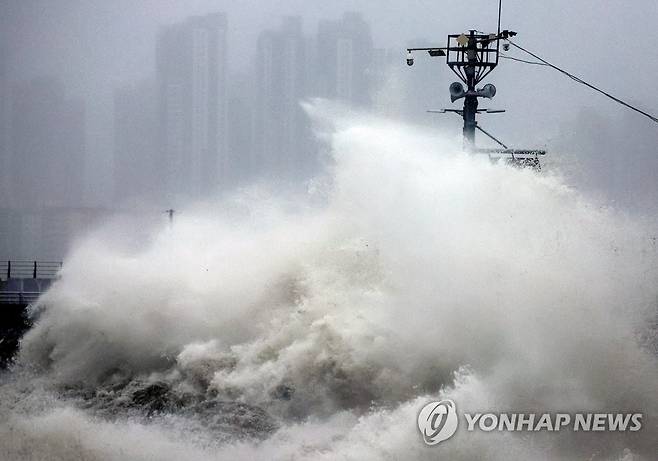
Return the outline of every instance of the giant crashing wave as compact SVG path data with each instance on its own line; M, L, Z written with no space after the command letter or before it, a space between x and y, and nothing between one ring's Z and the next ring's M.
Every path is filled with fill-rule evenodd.
M331 149L331 163L306 196L276 198L266 189L250 188L222 202L180 215L174 226L155 230L147 243L137 250L117 236L129 229L100 232L80 242L68 257L60 278L35 306L36 324L24 338L16 366L1 383L0 459L302 459L425 459L436 455L448 459L619 459L624 450L643 460L655 455L658 371L655 352L655 332L647 328L656 307L656 253L648 226L589 200L554 174L538 174L467 156L444 138L415 127L367 115L348 113L318 100L306 107ZM465 411L600 411L641 410L645 415L645 427L637 434L545 434L459 433L438 447L426 447L416 429L416 415L427 401L449 396Z

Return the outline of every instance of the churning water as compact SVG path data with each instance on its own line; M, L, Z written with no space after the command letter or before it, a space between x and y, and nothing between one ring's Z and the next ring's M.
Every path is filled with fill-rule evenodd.
M590 201L552 174L519 170L464 155L446 141L420 129L372 117L343 115L316 103L309 108L332 149L332 164L307 196L277 200L255 188L213 207L181 214L172 228L162 227L138 251L103 232L80 243L67 259L60 279L40 301L38 322L23 340L17 366L0 385L0 459L258 460L495 459L654 459L658 437L658 370L651 322L656 314L658 254L650 227ZM613 412L644 412L643 429L636 433L532 433L463 432L436 447L425 446L415 424L419 410L430 400L449 397L464 411Z

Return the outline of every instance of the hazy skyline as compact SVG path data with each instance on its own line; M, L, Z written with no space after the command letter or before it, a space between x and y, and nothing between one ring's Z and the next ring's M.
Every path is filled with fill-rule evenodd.
M108 194L110 187L106 178L98 178L94 173L110 168L111 151L112 95L115 88L151 76L155 67L155 39L159 27L180 21L192 15L218 11L227 12L230 72L252 72L258 33L267 28L275 28L284 15L301 15L305 34L314 34L320 19L336 19L345 11L360 11L371 25L375 46L399 51L402 68L404 47L410 40L425 39L434 44L443 44L447 34L472 28L495 31L497 2L493 0L470 2L456 1L340 1L330 2L289 0L281 2L244 1L238 2L199 0L191 1L157 0L104 2L100 1L64 0L56 2L40 0L12 0L2 3L2 31L10 56L10 77L16 81L52 74L64 81L71 96L84 98L87 104L88 122L87 142L89 159L87 181L96 185L88 192L92 204ZM508 0L503 3L503 27L518 31L520 43L574 72L648 109L658 106L658 96L651 90L658 63L646 60L637 43L652 43L658 39L658 31L653 25L658 17L658 3L648 0L633 2L633 7L624 1L534 1ZM613 117L623 115L624 109L548 70L504 61L489 80L497 85L499 92L494 103L509 110L507 114L488 118L483 122L510 143L546 144L558 135L558 127L584 107L593 108ZM447 87L454 78L448 68L438 60L418 59L415 72L422 66L431 66L436 78L435 87L429 89L428 105L448 106ZM652 124L638 116L637 124L653 131ZM458 122L437 119L436 123L458 127ZM640 59L643 72L632 71Z
M372 47L391 56L390 66L376 68L382 74L370 77L382 88L369 87L373 94L353 96L374 100L374 109L392 118L430 125L458 139L462 123L457 116L426 114L425 109L459 107L450 103L447 87L456 78L442 60L419 54L412 69L405 65L404 50L407 45L444 45L447 34L474 29L493 32L496 27L497 1L340 1L330 2L290 0L279 2L248 1L236 2L203 0L185 1L163 0L126 1L68 0L9 0L0 5L0 36L9 91L43 78L62 82L66 98L84 103L85 149L82 204L89 207L118 208L116 189L123 187L116 163L118 141L115 132L119 122L115 106L117 92L157 80L156 47L158 34L171 25L185 22L192 16L218 12L227 14L226 88L232 110L226 123L234 135L228 155L234 159L250 149L240 149L258 139L252 134L259 124L251 98L258 97L258 58L283 56L262 54L258 41L265 31L279 31L285 16L299 17L303 46L315 49L319 31L325 21L339 21L347 11L360 13L372 34ZM485 105L508 110L505 114L480 116L480 123L510 146L548 148L547 166L568 175L576 186L588 189L625 208L653 211L658 189L653 178L658 175L658 127L645 118L622 107L550 69L505 60L485 82L497 85L497 97ZM551 2L507 0L503 3L502 27L518 31L517 42L575 74L652 113L658 105L658 97L653 90L654 75L658 74L658 62L650 59L638 44L656 42L658 31L652 26L658 19L658 3L651 1L609 1ZM294 94L305 96L324 95L310 55L300 64L306 68L306 90ZM248 167L237 165L230 175L249 178ZM127 180L134 182L141 172L134 170ZM512 48L508 55L528 58ZM134 165L148 165L143 159ZM479 135L480 144L489 142Z

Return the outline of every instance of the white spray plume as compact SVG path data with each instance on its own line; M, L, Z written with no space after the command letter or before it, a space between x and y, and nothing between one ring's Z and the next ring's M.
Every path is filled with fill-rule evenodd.
M605 459L614 459L627 446L648 456L658 433L654 423L632 438L610 435L605 443L558 434L535 443L516 435L461 434L432 451L423 446L415 427L416 414L429 398L448 395L465 411L543 410L554 411L639 409L654 418L658 411L656 358L639 341L647 316L656 311L656 255L648 229L616 212L593 204L554 175L514 169L461 153L455 145L427 131L363 114L346 114L322 101L306 104L322 135L330 142L333 160L322 206L300 197L294 208L288 202L242 195L203 212L180 213L173 228L163 227L141 251L128 250L105 236L87 238L67 258L61 278L43 298L44 311L23 342L20 363L32 367L48 386L103 386L120 379L164 381L187 391L260 406L280 421L280 429L260 444L242 440L204 449L196 445L190 453L214 459L425 459L439 453L447 459L580 459L596 450ZM27 425L12 409L21 437L6 446L9 454L27 438L38 443L51 437L53 421L84 420L79 410L56 410ZM114 425L106 436L96 434L106 423L96 421L79 436L90 456L111 459L101 448L131 429ZM149 441L156 437L158 425L143 429ZM139 459L144 451L130 446L122 448Z

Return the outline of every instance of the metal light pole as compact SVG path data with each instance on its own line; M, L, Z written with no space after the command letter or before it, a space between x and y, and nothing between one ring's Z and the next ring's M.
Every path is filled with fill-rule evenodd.
M174 215L176 212L176 210L172 209L168 209L168 210L163 211L168 215L169 221L170 226L173 226Z
M426 51L432 57L446 57L446 63L461 81L452 83L449 88L452 103L460 99L464 99L463 109L428 110L433 113L455 113L463 117L463 131L464 147L467 152L487 154L493 161L504 157L508 163L519 166L540 169L538 156L547 153L542 150L521 150L511 149L479 126L475 117L480 113L502 113L506 110L479 109L479 98L493 99L497 91L493 84L486 84L481 88L476 87L498 66L501 42L515 36L516 32L500 29L501 0L499 4L497 33L486 34L471 29L468 34L450 34L446 47L407 48L407 64L411 67L414 63L413 52ZM477 149L475 142L475 133L477 129L500 145L504 149Z
M489 84L478 90L477 85L485 79L493 70L498 65L500 40L516 34L514 32L504 31L497 34L482 34L472 29L469 34L449 35L447 46L443 47L415 48L408 48L407 65L413 65L414 61L412 53L416 51L427 51L431 57L445 56L447 64L456 75L460 78L461 82L454 82L449 88L452 102L464 99L463 109L445 109L441 112L454 112L462 116L464 122L463 129L464 143L466 150L475 152L475 132L477 128L476 114L484 112L493 113L499 113L504 111L498 110L494 111L477 109L479 105L478 98L492 99L496 93L495 85Z

